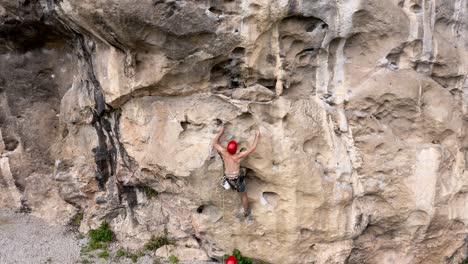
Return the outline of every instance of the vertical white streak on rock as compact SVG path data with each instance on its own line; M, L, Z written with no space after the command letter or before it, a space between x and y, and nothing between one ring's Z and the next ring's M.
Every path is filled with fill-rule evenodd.
M438 148L426 148L417 153L416 161L414 173L406 181L408 187L413 193L413 201L417 209L425 211L430 215L432 215L434 211L434 201L440 161L440 154Z
M328 91L329 76L328 67L328 52L322 48L317 56L317 62L319 66L316 72L316 95L320 97L322 95L327 93Z
M277 81L276 82L275 91L277 96L280 96L283 92L283 74L282 61L280 55L280 49L279 30L279 26L277 22L274 26L273 24L272 33L272 38L271 42L272 50L273 54L276 56L275 75Z
M334 168L330 171L334 171L337 179L343 176L350 176L353 170L353 166L351 158L348 154L347 147L348 149L348 143L341 138L335 135L335 124L325 108L322 112L322 117L321 119L323 123L322 126L325 132L327 144L334 153L331 158L328 164L326 164L327 167ZM350 180L346 178L341 180L347 181ZM323 102L320 103L324 104ZM319 101L319 99L316 100Z
M361 1L359 0L337 0L336 5L337 3L337 9L338 13L337 15L338 35L342 37L347 37L347 34L351 31L353 24L352 22L353 18L353 14L358 10L361 3Z
M418 111L421 116L422 111L421 108L423 102L422 101L422 88L421 81L418 77L418 83L419 87L418 94L418 101L417 103L418 107Z
M241 2L242 16L240 27L240 34L243 38L246 43L250 43L254 38L252 30L253 28L248 23L244 23L244 19L247 17L252 15L250 12L249 8L250 0L244 0Z
M435 31L436 13L436 1L438 0L434 0L430 3L432 3L431 8L430 28L432 45L432 61L434 61L437 56L438 51L438 47L437 38L434 37L433 34L434 29Z
M338 116L339 120L339 128L341 132L348 132L348 124L347 119L345 115L345 112L343 108L339 108L337 111Z
M420 17L420 16L417 15L409 10L408 2L403 9L409 19L409 24L410 22L409 29L408 41L412 41L419 38Z
M346 58L345 59L344 52L344 46L346 42L346 38L342 38L339 42L336 53L336 58L334 72L334 77L333 82L335 89L335 103L338 104L342 104L344 100L344 97L346 93L346 88L344 83L345 81L345 73L344 66Z
M433 30L435 19L435 1L428 0L422 2L423 30L423 52L422 61L429 61L433 60L434 43L433 42Z
M361 4L359 0L347 0L349 1L345 1L344 7L342 11L343 11L343 29L342 33L345 34L341 36L344 36L351 31L353 24L353 16L356 11L358 11L358 9L360 5Z

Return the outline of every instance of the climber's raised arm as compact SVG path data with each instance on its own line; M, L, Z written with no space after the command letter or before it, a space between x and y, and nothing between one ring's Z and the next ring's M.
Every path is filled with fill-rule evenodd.
M213 145L216 150L220 152L222 152L220 153L227 151L220 145L219 144L219 139L222 135L224 131L224 126L222 126L215 137L213 141Z
M258 142L260 132L257 129L254 141L252 145L245 151L241 152L238 154L238 158L243 158L247 156L255 150Z

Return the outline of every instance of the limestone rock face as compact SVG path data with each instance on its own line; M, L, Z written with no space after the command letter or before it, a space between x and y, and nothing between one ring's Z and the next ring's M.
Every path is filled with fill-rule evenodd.
M79 230L85 232L107 219L121 244L138 249L153 236L161 236L166 231L175 244L158 249L157 255L179 254L182 260L218 258L238 247L244 255L273 263L459 263L468 254L468 80L467 2L463 0L388 0L308 1L286 0L226 0L222 1L154 0L131 1L87 0L0 0L0 207L33 213L51 221L66 223L78 213L85 214ZM249 222L235 217L241 207L238 193L221 189L222 159L210 145L221 123L226 127L221 144L233 139L239 140L241 149L249 146L257 129L261 134L258 148L241 163L247 170L247 190L253 218Z

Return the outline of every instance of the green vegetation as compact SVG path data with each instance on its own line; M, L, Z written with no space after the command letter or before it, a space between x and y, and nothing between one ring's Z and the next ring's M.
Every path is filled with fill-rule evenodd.
M117 257L123 257L127 255L127 252L125 251L121 248L117 251L117 254L116 252Z
M179 262L178 258L176 256L172 255L168 257L168 259L171 264L178 264Z
M144 247L145 250L153 251L165 245L170 245L175 243L173 241L169 239L167 229L164 229L164 232L162 236L160 237L158 237L152 236L150 241L145 244Z
M152 199L152 198L157 196L158 194L158 192L153 189L152 188L148 186L144 186L143 189L143 190L146 195L148 199Z
M125 250L121 248L121 249L118 250L116 254L118 258L119 257L123 257L130 258L134 264L135 263L136 263L139 257L141 257L145 255L142 251L138 251L134 253L130 251L126 250Z
M468 257L460 263L461 264L468 264Z
M161 264L159 260L155 259L153 260L153 264Z
M105 221L101 223L100 227L96 229L92 229L88 232L89 240L88 244L82 246L81 251L80 251L82 256L89 256L89 252L99 249L103 249L107 249L108 246L108 242L112 241L114 235L107 222ZM107 258L103 256L105 255L103 252L107 252L107 257L109 256L107 250L101 252L98 257ZM104 255L100 256L101 254L104 254Z
M81 264L91 264L92 262L90 260L86 259L82 259L81 262Z
M90 242L108 242L112 241L114 235L107 222L106 221L102 222L98 229L91 229L89 232Z
M242 256L242 255L239 249L234 249L232 253L233 256L237 259L237 263L240 264L263 264L265 263L261 260L255 260L249 257ZM229 256L228 254L225 254L223 258L223 264Z
M81 211L80 213L76 214L73 219L72 221L72 225L78 227L80 226L82 221L84 217L84 215Z
M107 259L109 256L109 254L107 250L105 250L101 252L98 254L99 259L100 258L102 258Z

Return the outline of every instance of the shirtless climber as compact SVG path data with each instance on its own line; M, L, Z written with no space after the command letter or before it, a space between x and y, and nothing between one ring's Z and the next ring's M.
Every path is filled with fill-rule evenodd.
M224 131L224 127L221 127L219 131L213 141L213 145L216 150L221 154L224 162L225 172L224 176L228 183L232 187L236 190L241 194L241 198L243 209L243 216L248 218L250 211L248 205L248 200L246 191L245 180L245 176L240 167L241 160L247 156L255 150L258 142L259 134L260 134L257 129L256 134L253 144L245 151L237 153L237 143L234 141L230 141L227 146L227 148L223 148L218 142Z

